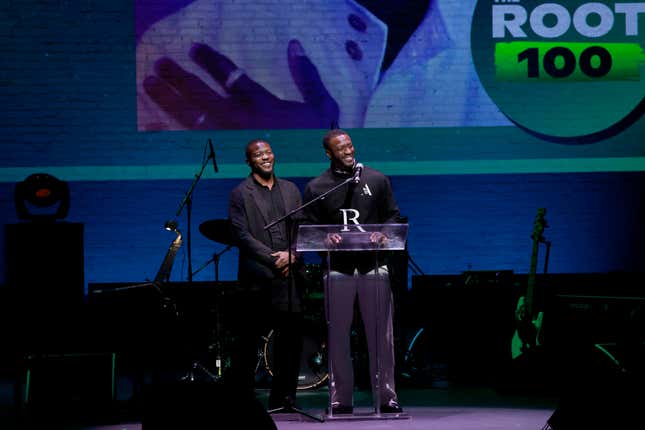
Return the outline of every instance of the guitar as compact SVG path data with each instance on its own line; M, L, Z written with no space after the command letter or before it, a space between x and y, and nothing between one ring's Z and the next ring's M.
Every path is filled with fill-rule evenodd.
M546 224L545 216L546 212L546 208L539 208L534 223L534 228L531 237L533 242L529 273L527 283L527 288L525 296L520 297L517 304L515 313L516 321L516 329L511 341L511 355L514 360L524 353L533 350L541 344L542 332L541 334L543 315L542 311L536 312L534 303L535 295L536 270L537 266L539 243L545 241L543 234Z
M177 308L173 300L165 294L162 288L165 284L169 282L171 272L177 252L182 245L183 241L182 235L180 231L176 230L177 237L172 241L169 247L157 273L151 284L159 294L161 298L161 307L162 311L169 311L175 316L177 316Z
M177 231L177 236L172 242L168 249L166 254L152 284L158 289L162 286L169 281L170 276L171 272L177 252L182 245L183 240L181 232Z

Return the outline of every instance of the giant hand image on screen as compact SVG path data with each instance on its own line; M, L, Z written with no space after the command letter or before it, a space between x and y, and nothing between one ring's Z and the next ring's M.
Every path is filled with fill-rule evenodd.
M391 175L426 175L645 171L645 118L638 115L645 110L642 54L626 55L645 45L643 41L643 2L589 2L573 0L557 5L546 0L524 0L512 3L492 0L401 0L397 1L307 0L226 1L216 0L138 0L130 3L134 8L136 43L132 44L132 21L106 20L104 49L87 51L78 65L90 79L73 79L68 87L51 84L30 96L37 104L62 107L33 133L5 133L0 181L18 181L33 173L34 167L67 180L193 179L195 158L210 137L220 157L220 178L246 177L247 167L239 157L239 145L260 133L275 142L275 150L285 155L279 174L291 177L307 176L325 167L318 160L320 129L328 129L335 122L364 142L361 160ZM9 78L18 82L28 78L35 82L59 69L52 62L36 66L21 58ZM78 112L67 109L70 91L101 101L99 111L84 109ZM4 117L11 130L32 126L34 117L21 107ZM53 19L42 30L56 35L66 24ZM96 64L106 64L120 71L107 70L98 85ZM24 103L19 87L11 87L9 100ZM612 67L604 73L608 64L599 53L611 53ZM112 131L84 138L95 127ZM584 142L577 137L592 134L596 139ZM182 133L148 132L144 130L176 130ZM25 152L33 143L43 150ZM62 40L52 39L53 43L69 49ZM545 41L555 30L565 33ZM107 39L118 36L122 46ZM107 116L105 108L115 109Z
M329 128L333 123L346 128L496 126L511 124L490 99L480 84L471 60L470 29L475 0L381 1L324 0L310 1L291 0L226 2L214 0L177 1L168 0L168 15L155 19L160 2L137 2L136 16L138 32L136 69L139 130L278 129Z

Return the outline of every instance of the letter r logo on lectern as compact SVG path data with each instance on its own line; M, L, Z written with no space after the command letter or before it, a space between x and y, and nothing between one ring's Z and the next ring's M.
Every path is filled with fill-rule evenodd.
M350 221L355 224L357 229L360 231L365 232L365 230L361 227L359 221L358 223L358 218L360 214L358 210L354 209L340 209L343 215L343 227L341 231L346 232L350 230L348 225Z

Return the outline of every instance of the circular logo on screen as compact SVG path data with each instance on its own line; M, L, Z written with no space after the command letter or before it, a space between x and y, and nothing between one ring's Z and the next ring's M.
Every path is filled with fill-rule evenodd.
M626 128L641 116L645 105L645 55L644 51L645 19L645 2L625 2L561 0L478 0L472 22L471 41L473 61L482 84L494 102L517 125L534 134L547 139L567 143L586 143L606 138Z

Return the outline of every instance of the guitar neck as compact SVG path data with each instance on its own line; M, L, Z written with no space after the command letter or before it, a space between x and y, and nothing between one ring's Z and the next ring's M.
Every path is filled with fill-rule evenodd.
M526 307L528 315L534 318L534 297L538 256L538 246L539 244L537 239L534 239L533 242L531 259L529 272L527 282L527 288L525 300Z
M173 266L175 257L177 252L181 246L183 238L180 233L171 244L166 254L159 270L155 278L154 282L157 286L167 281L167 279Z

